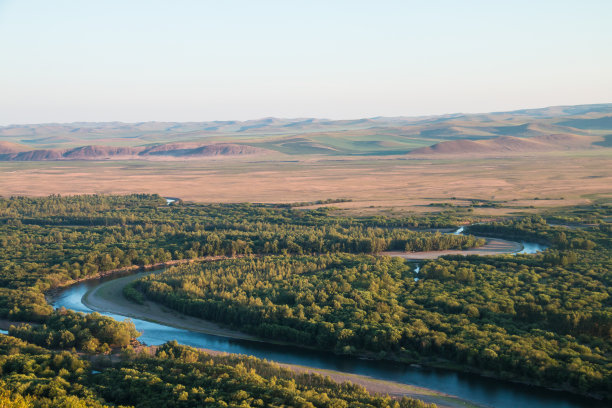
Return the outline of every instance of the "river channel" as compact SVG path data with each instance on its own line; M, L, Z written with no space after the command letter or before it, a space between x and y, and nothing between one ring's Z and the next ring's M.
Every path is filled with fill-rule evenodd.
M453 395L481 406L505 408L595 408L608 406L605 403L561 391L555 391L450 370L416 366L397 362L361 359L356 357L336 355L326 352L249 340L236 339L201 333L148 321L132 318L137 330L143 332L139 340L149 345L158 345L174 339L184 345L252 356L278 362L364 375L374 378L423 387ZM102 283L119 278L119 276L81 282L63 290L53 297L51 303L56 308L62 307L85 313L94 312L81 301L85 294ZM523 247L522 253L532 253L545 248L538 244L522 243ZM112 313L100 312L118 320L125 320L125 316Z

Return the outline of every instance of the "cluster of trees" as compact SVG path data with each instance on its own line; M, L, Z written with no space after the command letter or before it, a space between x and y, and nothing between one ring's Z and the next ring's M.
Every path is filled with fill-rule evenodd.
M343 353L366 353L380 357L412 361L442 358L481 371L494 372L504 377L551 385L562 383L580 392L612 395L612 370L609 357L612 349L611 235L602 231L569 230L550 226L538 220L525 220L493 225L514 232L525 230L528 237L547 237L549 243L564 230L569 243L590 242L594 244L574 249L575 263L551 262L563 244L540 255L485 257L447 257L425 262L417 275L408 263L396 258L336 253L312 256L274 256L225 260L220 262L178 266L160 274L150 275L132 283L131 290L137 290L150 299L187 314L227 324L244 331L266 338L317 347Z
M553 211L545 214L547 221L556 224L567 224L582 227L587 226L610 227L612 225L605 220L609 219L611 210L609 201L605 199L595 199L593 203L584 205L580 205L564 208L563 211Z
M39 325L24 324L10 327L9 334L35 344L55 349L73 349L90 353L110 353L111 348L126 347L140 334L135 328L133 323L129 320L119 322L109 317L103 316L97 313L85 314L67 310L62 308L50 316L46 323Z
M449 249L467 249L484 245L487 241L483 238L481 238L470 235L460 235L442 234L439 232L435 232L432 237L431 235L421 238L416 238L411 240L407 240L403 250L410 252L425 251L437 251Z
M219 205L185 205L167 206L163 198L156 195L135 194L124 196L107 196L101 195L36 198L16 197L0 200L0 316L16 320L44 321L53 313L41 293L71 281L94 276L100 273L134 265L148 265L173 260L211 256L229 256L249 254L293 254L333 252L374 253L388 249L401 250L456 249L479 245L481 241L469 236L449 237L435 233L410 231L405 226L447 226L450 220L444 217L417 218L413 217L391 219L383 217L354 218L329 216L328 209L298 210L262 205L239 204Z
M341 198L333 199L329 199L312 201L308 202L296 202L284 204L277 204L278 207L285 208L290 208L303 207L317 205L329 204L340 203L351 202L354 200L346 198Z
M142 356L102 372L93 378L93 388L108 401L140 407L151 407L155 406L176 407L210 406L221 407L283 407L376 408L427 408L435 405L408 398L393 400L387 397L373 397L361 386L348 383L339 384L317 374L297 373L252 357L241 357L234 355L212 355L172 342L164 345L157 350L155 356Z
M42 347L36 346L13 337L0 334L0 406L10 408L110 408L115 405L105 404L99 396L87 386L87 380L91 374L91 364L76 354L68 351L54 352Z
M344 408L348 407L367 408L436 408L431 404L408 398L398 400L370 395L363 387L347 383L340 384L320 375L294 372L255 358L230 355L215 356L171 342L161 346L151 354L147 349L140 353L124 352L120 360L107 358L88 360L70 351L54 351L28 343L13 337L0 334L0 406L10 408L97 408L124 407L149 408L153 407L184 408L199 406L206 407L263 407Z

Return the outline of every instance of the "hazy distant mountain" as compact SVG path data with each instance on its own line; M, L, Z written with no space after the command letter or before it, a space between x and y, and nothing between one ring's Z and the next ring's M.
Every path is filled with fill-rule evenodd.
M144 147L85 146L69 149L43 149L14 152L0 150L0 160L11 161L36 161L59 160L177 160L217 157L230 157L267 154L272 152L266 149L249 146L224 143L202 145L202 144L173 143Z
M381 117L350 120L335 120L308 118L289 119L267 118L246 121L162 122L124 123L118 122L17 125L0 127L0 160L103 160L122 159L171 160L175 159L248 156L266 154L355 156L366 155L446 154L523 152L607 147L612 134L612 104L593 105L563 106L481 114L457 114L416 117Z
M409 153L413 155L440 154L454 155L479 154L527 153L534 152L542 152L588 148L592 143L591 138L583 136L560 134L543 136L537 136L529 138L522 138L511 136L502 136L490 139L482 140L457 140L441 142L429 147L419 148Z
M16 153L29 150L30 149L26 146L16 143L4 141L0 141L0 154L9 154Z

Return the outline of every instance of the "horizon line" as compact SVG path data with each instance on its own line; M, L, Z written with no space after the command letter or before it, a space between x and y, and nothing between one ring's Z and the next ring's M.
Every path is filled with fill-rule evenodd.
M558 108L597 106L603 106L612 105L612 102L603 102L599 103L551 105L532 108L522 108L509 110L505 110L482 112L452 112L436 114L405 115L393 116L386 116L382 115L336 119L312 116L296 117L288 117L266 116L256 118L241 120L199 120L177 121L156 120L134 121L122 121L118 120L102 121L82 121L60 122L37 122L0 124L0 128L18 127L22 127L38 125L59 125L88 124L108 124L112 123L127 124L164 123L238 123L253 122L272 119L279 120L293 120L297 121L312 120L324 120L337 122L344 121L367 120L390 119L418 119L440 117L457 117L475 115L497 114L514 113L522 111L534 111Z

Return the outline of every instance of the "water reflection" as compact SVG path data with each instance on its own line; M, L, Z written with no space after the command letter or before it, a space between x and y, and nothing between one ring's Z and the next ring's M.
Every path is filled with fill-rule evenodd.
M522 250L517 252L517 254L534 254L545 250L549 247L536 243L524 242L520 242L523 246Z

